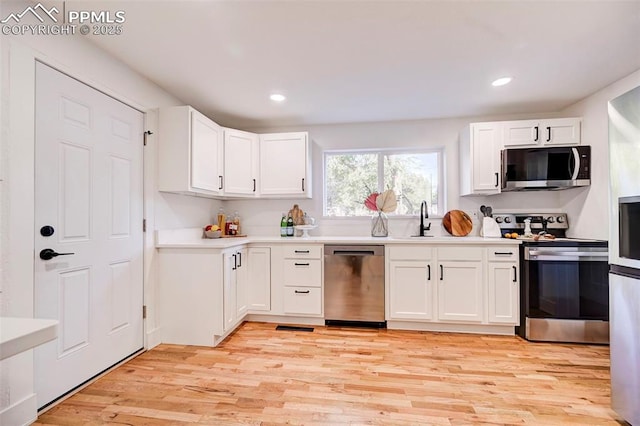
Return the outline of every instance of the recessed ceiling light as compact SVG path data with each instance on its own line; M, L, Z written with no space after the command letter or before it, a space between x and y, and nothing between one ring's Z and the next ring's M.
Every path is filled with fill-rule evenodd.
M271 93L270 98L272 101L281 102L285 100L286 98L284 95L280 94L272 94Z
M503 77L495 80L491 83L492 85L492 86L496 87L505 85L511 82L512 78L510 77Z

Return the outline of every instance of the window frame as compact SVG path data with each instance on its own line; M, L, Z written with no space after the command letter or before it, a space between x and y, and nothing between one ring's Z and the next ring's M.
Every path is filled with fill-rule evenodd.
M438 205L442 207L441 211L436 214L430 215L430 218L442 218L446 209L446 186L444 165L445 147L441 146L428 148L401 148L361 149L327 150L323 151L322 173L323 189L322 211L323 219L359 219L369 217L371 215L334 216L327 215L327 175L327 156L338 155L373 154L377 155L377 161L378 193L384 191L384 155L420 154L429 154L434 153L438 154L437 167L438 165L438 196L437 194ZM415 218L416 215L397 214L393 213L388 216L391 220L395 218L400 219Z

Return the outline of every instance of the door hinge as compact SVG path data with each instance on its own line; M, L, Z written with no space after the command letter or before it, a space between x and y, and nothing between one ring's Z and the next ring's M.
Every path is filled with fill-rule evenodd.
M143 232L146 232L146 219L143 219L143 225L142 223Z
M143 319L146 319L147 317L147 309L146 305L143 305L142 314Z
M154 133L148 130L143 133L143 145L146 146L147 144L147 136L149 136L153 134Z

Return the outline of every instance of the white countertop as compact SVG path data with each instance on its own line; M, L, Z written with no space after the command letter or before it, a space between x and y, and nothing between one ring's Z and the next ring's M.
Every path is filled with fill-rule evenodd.
M0 360L7 358L27 350L54 339L57 337L57 331L58 321L49 319L20 318L12 317L0 317Z
M250 243L287 244L306 244L310 243L325 244L379 244L383 245L394 244L449 244L482 245L494 244L505 245L517 245L522 242L513 239L499 238L489 238L473 236L460 237L446 236L422 237L384 237L332 236L311 236L307 238L300 237L258 236L220 238L216 239L201 239L202 230L198 228L186 228L188 229L165 230L156 231L156 248L200 248L221 249Z

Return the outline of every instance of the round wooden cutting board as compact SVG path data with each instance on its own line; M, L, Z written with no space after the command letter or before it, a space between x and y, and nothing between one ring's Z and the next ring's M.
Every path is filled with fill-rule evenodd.
M448 233L454 236L464 236L468 235L471 231L473 226L471 218L464 212L460 210L451 210L445 214L442 222L445 229Z

